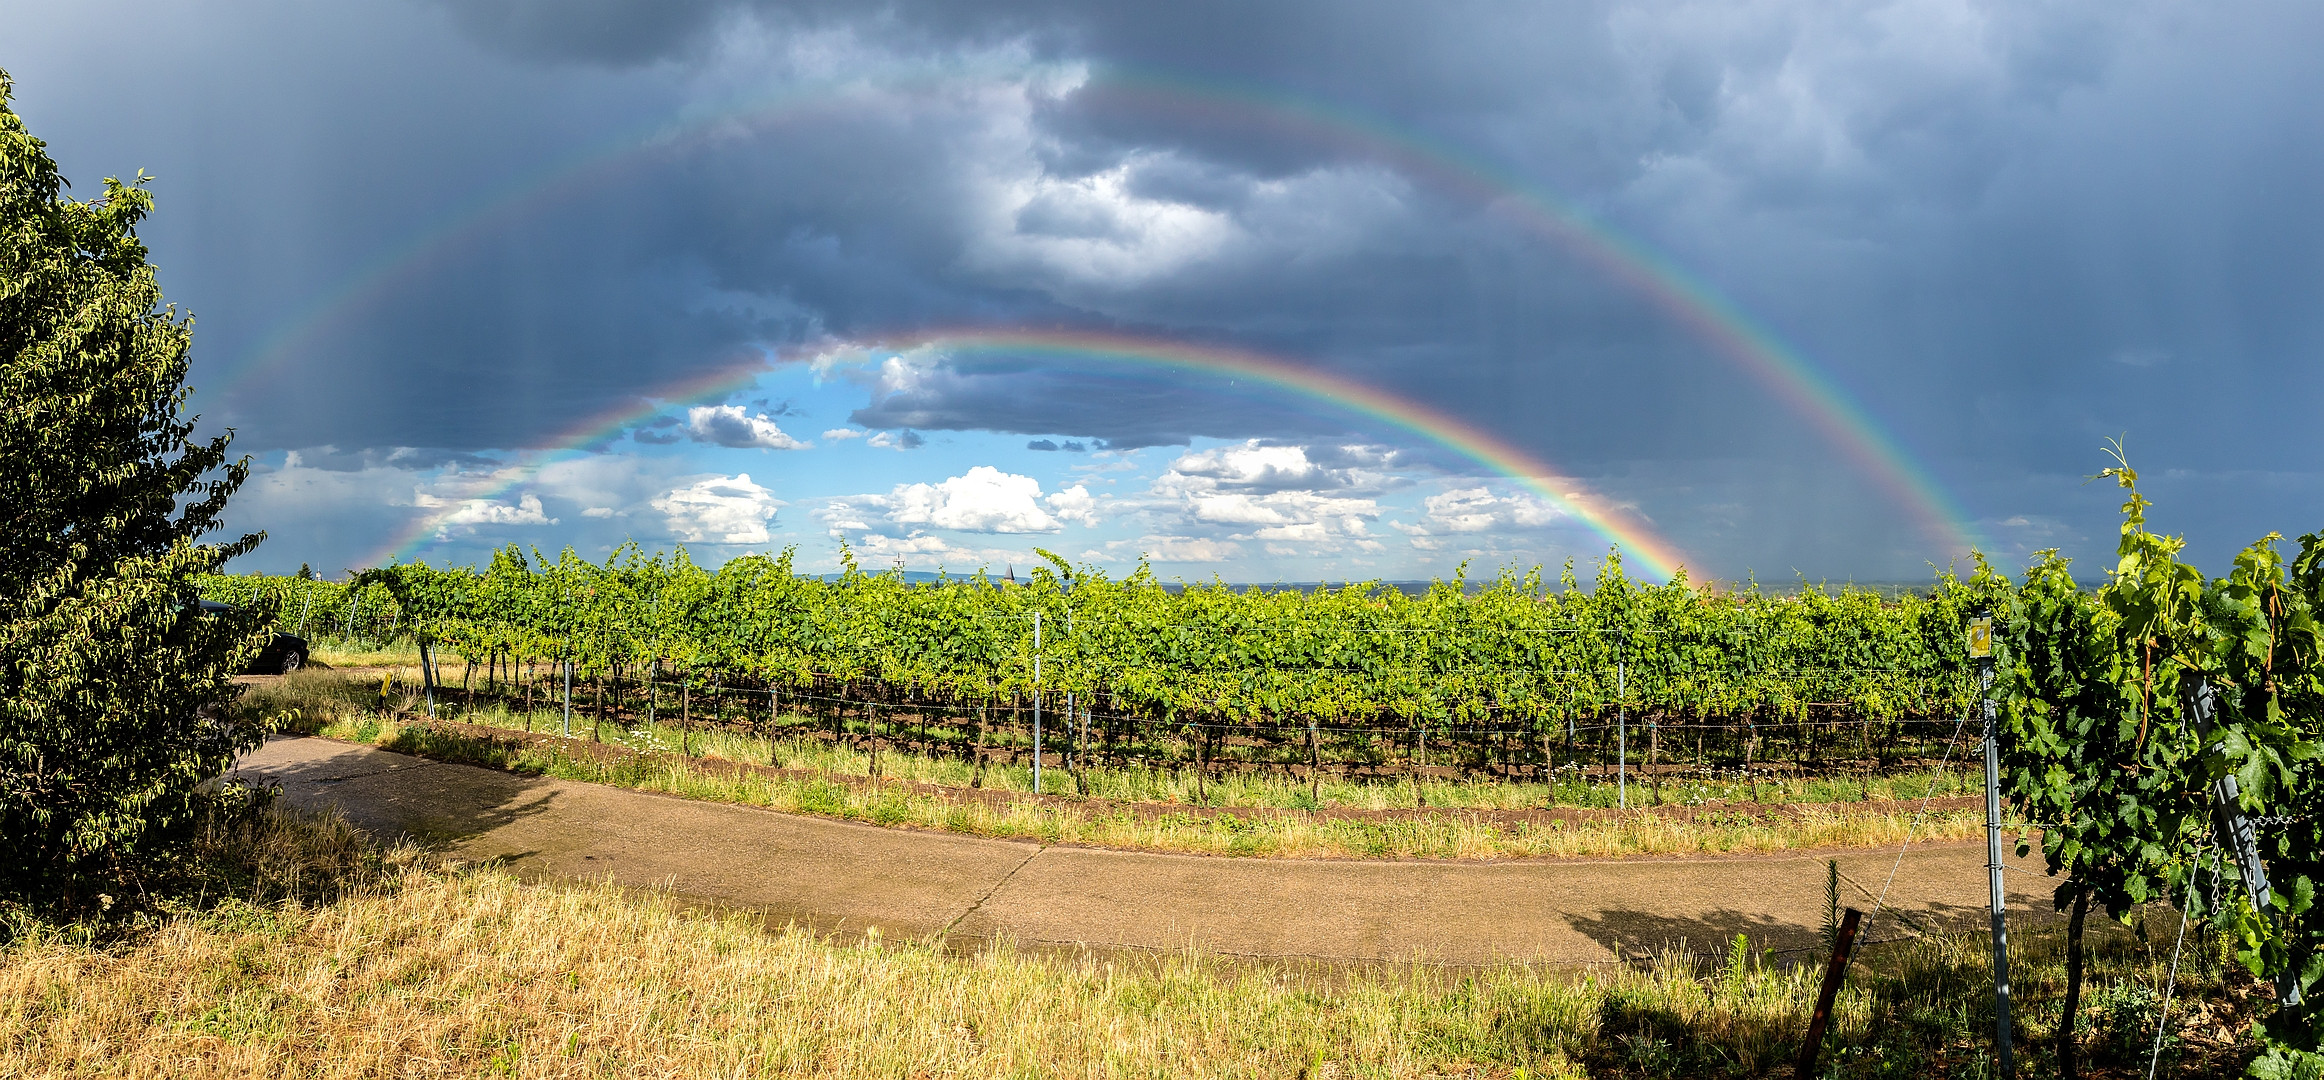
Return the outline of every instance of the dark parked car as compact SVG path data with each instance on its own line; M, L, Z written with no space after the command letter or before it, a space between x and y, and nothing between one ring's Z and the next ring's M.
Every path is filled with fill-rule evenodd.
M305 664L309 650L308 642L297 636L278 632L245 669L243 674L285 674L297 670ZM205 600L200 603L203 612L225 612L237 610L234 606L222 602Z

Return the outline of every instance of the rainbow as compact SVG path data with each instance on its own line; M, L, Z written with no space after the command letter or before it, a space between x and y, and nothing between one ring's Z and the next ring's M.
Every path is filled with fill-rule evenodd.
M1195 115L1205 122L1257 126L1350 150L1461 194L1580 255L1651 301L1784 401L1921 523L1930 536L1957 551L1977 544L1967 513L1845 388L1722 294L1657 252L1569 202L1477 159L1361 116L1280 95L1267 96L1121 69L1106 69L1072 92ZM563 160L545 171L509 182L456 209L441 222L372 259L336 289L319 296L266 335L220 386L227 393L281 364L350 315L390 295L394 287L495 223L615 176L625 167L694 145L785 123L860 99L861 81L694 117L681 125ZM893 87L948 85L941 79L898 79Z
M1171 79L1154 73L1114 70L1081 91L1144 107L1197 115L1203 122L1267 126L1292 136L1319 140L1390 162L1400 170L1477 199L1512 220L1578 254L1649 299L1786 402L1915 515L1929 535L1959 552L1979 544L1968 514L1856 398L1806 356L1713 287L1636 238L1626 235L1578 206L1473 155L1423 139L1361 115L1299 100Z
M581 448L596 444L655 417L678 403L721 398L749 386L765 373L768 366L763 356L755 356L698 373L585 418L545 439L539 448L521 453L516 461L491 472L484 483L456 499L442 512L419 514L363 560L357 569L391 564L408 558L462 506L479 501L494 502L557 462L585 453Z
M1641 563L1650 576L1668 580L1687 562L1685 555L1636 516L1568 483L1557 483L1554 469L1498 436L1435 409L1340 375L1249 350L1103 332L999 328L973 328L884 337L872 342L835 344L816 353L817 365L924 350L938 354L996 353L1153 370L1198 372L1250 381L1311 399L1420 436L1455 451L1511 479ZM767 369L756 362L743 369L697 377L573 426L559 436L556 447L524 464L495 471L491 485L469 494L444 513L420 515L369 561L373 564L407 557L460 503L501 498L577 447L592 444L655 415L670 403L730 392L754 380Z
M825 350L822 358L925 350L941 354L1000 353L1166 370L1193 371L1244 379L1320 401L1425 438L1453 450L1513 480L1643 563L1653 576L1668 580L1688 561L1683 554L1636 515L1613 506L1569 481L1556 484L1557 471L1497 435L1433 408L1337 374L1246 349L1140 337L1102 331L970 328L917 333Z

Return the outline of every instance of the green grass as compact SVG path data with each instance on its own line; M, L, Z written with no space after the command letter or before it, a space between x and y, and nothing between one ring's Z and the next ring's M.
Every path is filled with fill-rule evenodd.
M958 760L886 752L879 755L879 780L870 777L871 755L810 738L755 740L736 733L604 729L609 747L591 743L591 726L576 720L573 737L523 741L429 720L392 688L383 711L377 683L361 683L320 671L256 686L237 705L247 715L277 717L293 730L447 760L564 779L890 825L1128 849L1262 857L1481 858L1744 853L1966 839L1981 827L1977 812L1939 811L1920 819L1911 808L1816 804L1783 809L1748 807L1697 815L1638 812L1561 820L1499 820L1474 812L1497 806L1490 784L1428 781L1419 785L1326 785L1325 806L1428 806L1426 813L1352 817L1300 812L1308 791L1256 776L1208 786L1212 812L1195 812L1195 780L1183 771L1091 770L1093 796L1114 793L1117 801L1032 797L1029 769L995 766L980 793L966 788L974 770ZM488 709L462 717L486 728L514 731L533 719L536 732L549 726L539 715L511 717ZM782 774L726 767L709 753L742 764L774 761L797 771ZM900 778L934 786L924 791L893 783ZM1063 771L1051 770L1060 788L1071 786Z
M1304 778L1276 769L1222 770L1198 780L1194 769L1179 763L1087 767L1078 779L1057 763L1063 746L1052 731L1041 790L1127 802L1195 804L1229 808L1382 810L1404 808L1515 810L1550 807L1611 808L1622 798L1614 778L1566 765L1548 783L1521 778L1420 776L1367 777L1328 771L1313 790ZM672 719L670 702L663 702L654 723L597 724L584 694L577 694L572 730L581 737L653 752L685 752L733 761L864 778L874 773L865 724L852 718L844 727L854 745L832 742L829 721L786 713L772 738L763 733L764 714L755 714L762 731L748 733L701 722L684 731ZM1629 782L1629 806L1696 806L1738 803L1826 804L1973 795L1975 780L1963 762L1946 771L1910 770L1877 776L1810 777L1762 774L1755 783L1728 772L1666 770L1658 783L1636 774ZM253 708L362 709L393 713L424 712L415 669L383 696L377 677L332 683L311 676L297 687L264 687L252 695ZM979 780L975 762L955 753L902 752L889 748L877 755L882 778L964 788ZM562 712L485 697L475 709L460 708L457 693L444 693L437 715L479 725L536 732L563 731ZM980 786L991 791L1032 792L1029 740L1022 732L993 733ZM457 686L465 672L447 666L443 680ZM917 728L883 729L882 735L913 737ZM958 739L966 733L934 728L940 739Z

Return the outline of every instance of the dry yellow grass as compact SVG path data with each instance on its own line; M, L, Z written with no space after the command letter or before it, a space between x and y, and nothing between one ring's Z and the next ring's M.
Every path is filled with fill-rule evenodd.
M288 879L335 882L326 901L228 902L174 916L130 942L94 948L69 930L32 928L0 949L0 1076L181 1077L1023 1077L1489 1077L1758 1075L1788 1065L1816 985L1816 967L1775 967L1739 939L1723 961L1706 964L1672 952L1645 964L1548 971L1513 965L1478 971L1229 963L1187 955L1078 955L1022 951L1003 943L882 940L876 933L837 939L597 885L527 885L494 868L442 869L411 850L367 854L342 822L277 812L222 839L245 849L219 855L252 870L251 895L284 895ZM1974 936L1903 943L1870 958L1841 997L1830 1044L1845 1076L1981 1076L1983 945ZM2213 1075L2247 1055L2249 1012L2229 986L2214 942L2190 948L2174 1038L2188 1045L2170 1076ZM2134 1001L2157 985L2169 951L2120 932L2101 936L2093 959L2094 996ZM2020 942L2027 1049L2037 1059L2045 1006L2054 1017L2058 963L2055 934L2036 929ZM2094 1005L2093 1046L2102 1063L2145 1047L2140 1017ZM2203 1033L2231 1026L2239 1033L2206 1046Z
M17 944L0 963L0 1075L159 1076L965 1076L1444 1076L1575 1075L1574 1056L1593 1052L1607 994L1653 999L1740 1053L1774 1056L1812 990L1806 974L1753 967L1732 984L1700 981L1689 971L1615 969L1587 980L1517 968L1467 974L1418 969L1357 975L1218 964L1191 957L1051 958L997 945L955 956L929 942L829 941L792 928L769 932L742 917L710 917L604 887L529 887L497 872L412 872L384 887L319 908L232 906L173 922L139 945L107 953L48 941ZM1861 1032L1868 1006L1851 998L1841 1023Z

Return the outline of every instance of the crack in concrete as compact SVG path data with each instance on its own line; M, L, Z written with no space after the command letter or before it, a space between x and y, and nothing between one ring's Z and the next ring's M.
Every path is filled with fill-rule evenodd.
M415 764L392 764L370 771L320 776L278 776L262 772L257 774L262 780L281 782L300 782L316 784L330 784L396 772L406 772L438 766L440 762L423 760Z
M1047 850L1049 846L1045 844L1037 847L959 915L945 925L944 932L949 933L963 921L978 910L1035 858Z

